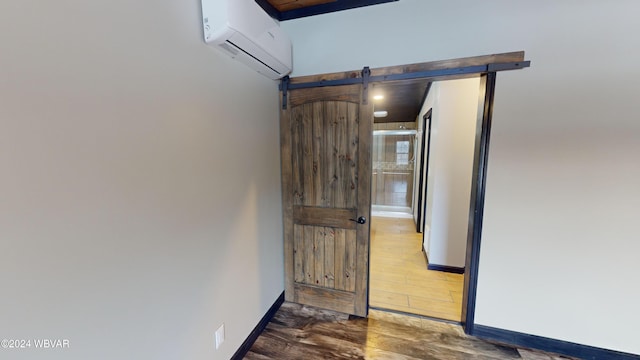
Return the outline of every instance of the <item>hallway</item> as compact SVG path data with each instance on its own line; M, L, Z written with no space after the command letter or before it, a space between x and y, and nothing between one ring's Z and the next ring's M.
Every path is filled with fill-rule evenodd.
M370 297L369 303L371 307L392 310L460 322L462 305L463 275L437 271L427 270L426 261L421 249L422 234L416 233L413 219L381 217L373 217L371 222Z

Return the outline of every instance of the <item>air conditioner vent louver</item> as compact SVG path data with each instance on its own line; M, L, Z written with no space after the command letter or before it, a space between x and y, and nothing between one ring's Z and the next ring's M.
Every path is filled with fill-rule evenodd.
M262 60L256 57L255 56L239 47L235 44L230 41L226 41L225 45L227 45L231 50L235 51L235 55L239 54L238 53L238 50L244 53L248 56L252 58L266 67L275 73L280 74L280 72L262 61Z
M231 45L230 45L228 41L220 44L219 45L220 47L229 52L235 56L238 54L238 50L236 49Z

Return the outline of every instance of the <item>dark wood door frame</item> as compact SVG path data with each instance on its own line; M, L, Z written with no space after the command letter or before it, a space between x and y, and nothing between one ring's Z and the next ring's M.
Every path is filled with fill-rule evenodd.
M286 108L287 89L333 86L362 83L365 93L369 82L398 81L417 79L429 79L433 81L449 80L481 76L479 100L478 125L476 135L470 207L469 220L466 261L465 266L467 270L464 280L462 318L461 322L467 334L472 334L474 329L475 311L483 217L489 145L496 78L497 71L514 70L529 67L530 62L524 60L524 51L415 64L387 67L361 71L351 71L307 76L283 79L280 85L282 105Z
M419 179L417 188L418 194L417 208L416 231L420 233L424 232L426 217L426 209L425 207L427 199L428 174L430 154L431 134L431 123L432 109L429 109L423 117L423 129L420 153Z
M468 236L465 265L468 270L464 277L462 313L463 325L467 334L473 334L475 322L475 308L477 291L478 273L482 232L488 158L494 98L495 94L496 73L492 72L481 76L479 98L478 125L476 129L476 136L474 154L473 172L472 176L473 182L471 191L470 210L474 216L469 216Z

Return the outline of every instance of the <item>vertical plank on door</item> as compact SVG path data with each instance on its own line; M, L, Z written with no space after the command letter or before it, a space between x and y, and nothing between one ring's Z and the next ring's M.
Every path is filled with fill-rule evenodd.
M358 115L359 105L349 102L347 110L345 146L346 146L345 153L344 175L345 195L345 207L350 208L357 208L357 192L356 185L358 181L357 176L357 165L358 157L357 153L358 139Z
M336 112L334 122L334 129L335 133L334 138L333 152L334 164L334 170L333 168L335 187L333 193L333 199L332 206L338 208L345 208L346 206L345 200L346 194L346 190L345 183L347 179L345 176L344 167L344 162L346 150L346 145L344 141L346 137L347 124L346 123L347 103L342 102L336 104Z
M312 165L313 169L314 195L313 206L320 206L324 203L323 195L324 197L323 187L324 171L322 159L324 155L323 139L324 135L323 126L324 110L324 106L322 102L313 103L312 125L313 129L312 133L313 135L312 141L313 157L313 161Z
M305 283L305 273L303 268L304 258L304 226L295 224L294 227L294 241L293 245L294 263L294 281L297 283Z
M303 162L303 151L301 137L302 127L303 123L302 121L304 114L304 108L303 106L292 109L292 161L293 171L292 175L293 181L293 197L294 205L303 205L303 194L304 192L302 175L300 170Z
M324 286L324 272L325 238L325 227L315 226L313 231L314 235L313 247L314 259L314 273L315 275L314 280L314 284L318 286Z
M313 104L306 104L302 106L303 110L302 124L300 140L302 144L301 146L303 154L302 161L302 167L301 169L303 173L302 177L303 183L303 204L307 206L312 206L315 200L313 178L313 145L312 141L313 131Z
M336 228L334 238L335 236L335 253L334 258L335 272L335 283L334 288L340 290L346 290L345 271L345 258L346 238L345 229Z
M305 283L310 284L314 284L315 276L315 270L314 247L314 227L312 226L304 225L304 258L303 267L305 275Z
M323 157L324 161L323 166L326 172L323 180L327 195L322 206L331 207L336 207L334 203L335 199L334 194L336 190L337 180L335 172L336 154L335 148L336 124L336 111L337 103L332 101L327 101L325 104L325 115L324 120L325 132L324 153Z
M331 289L335 288L335 265L334 261L335 249L335 234L336 230L331 227L325 227L324 248L324 274L325 272L324 281L324 286Z
M356 231L352 230L346 230L345 249L344 253L345 255L344 263L345 289L347 291L355 292L356 272L356 253L357 249L356 238Z

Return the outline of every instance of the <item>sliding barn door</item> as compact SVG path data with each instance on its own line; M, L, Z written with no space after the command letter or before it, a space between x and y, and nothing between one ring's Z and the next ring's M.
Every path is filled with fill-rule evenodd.
M364 105L362 99L362 85L342 86L289 90L287 107L281 114L282 169L285 255L285 296L287 301L295 302L362 316L367 314L369 246L369 229L371 182L372 105Z

